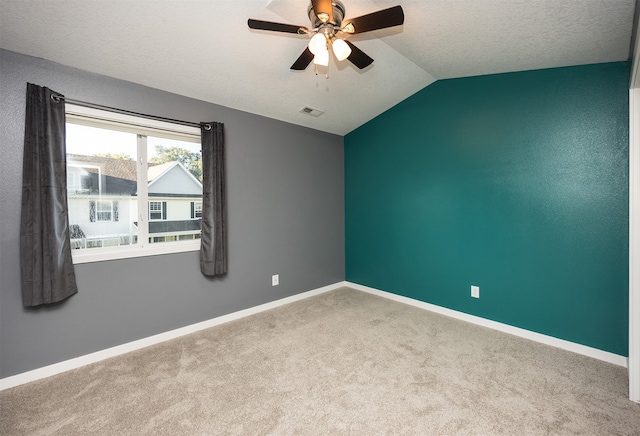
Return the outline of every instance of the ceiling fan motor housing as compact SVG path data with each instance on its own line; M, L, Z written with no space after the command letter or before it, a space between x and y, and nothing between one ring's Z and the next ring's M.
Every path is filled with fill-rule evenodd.
M343 20L345 15L345 8L342 2L335 0L331 2L332 4L332 16L331 20L327 20L325 24L316 14L313 8L313 4L310 2L308 9L308 15L312 25L312 28L319 28L326 24L331 25L336 29L340 29Z

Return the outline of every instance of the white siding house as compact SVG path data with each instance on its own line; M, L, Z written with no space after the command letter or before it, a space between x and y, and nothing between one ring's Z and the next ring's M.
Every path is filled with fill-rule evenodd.
M136 162L132 160L113 159L105 157L73 155L69 154L67 158L68 203L72 248L80 249L135 244L138 238L138 207ZM202 184L179 162L175 161L157 165L150 164L148 168L148 195L149 243L199 238L202 201Z

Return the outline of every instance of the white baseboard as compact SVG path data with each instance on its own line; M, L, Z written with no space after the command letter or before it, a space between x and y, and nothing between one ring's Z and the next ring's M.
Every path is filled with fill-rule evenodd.
M0 379L0 391L62 373L74 369L110 358L219 325L314 296L322 294L345 286L364 292L475 324L587 356L620 366L627 367L627 358L619 355L541 334L427 303L417 300L350 282L343 281L330 285L222 316L110 348L12 376Z
M553 337L472 315L395 294L361 285L349 282L346 282L346 286L361 291L406 304L454 318L503 332L551 346L583 355L620 366L627 368L627 357Z
M57 363L12 376L0 379L0 391L65 372L74 369L166 341L239 319L271 309L346 286L346 282L338 282L338 283L319 288L267 303L194 324L134 341Z

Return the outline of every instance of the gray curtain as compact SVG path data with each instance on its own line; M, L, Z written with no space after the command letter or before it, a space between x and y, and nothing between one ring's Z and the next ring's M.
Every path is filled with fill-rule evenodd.
M202 274L206 276L215 276L227 273L227 247L225 177L225 160L223 123L201 123L201 129L203 176L203 196L201 230L200 266Z
M27 83L23 172L23 180L21 213L20 248L23 305L28 307L59 302L77 293L76 282L70 247L66 184L65 117L64 97L46 88Z

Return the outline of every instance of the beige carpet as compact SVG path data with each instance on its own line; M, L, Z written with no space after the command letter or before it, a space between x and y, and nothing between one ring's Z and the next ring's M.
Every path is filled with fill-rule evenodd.
M541 434L640 435L640 406L627 400L627 373L623 368L466 323L350 289L345 288L59 375L1 392L1 435L198 435L227 434L328 435L419 434L423 435L482 434L536 435Z

